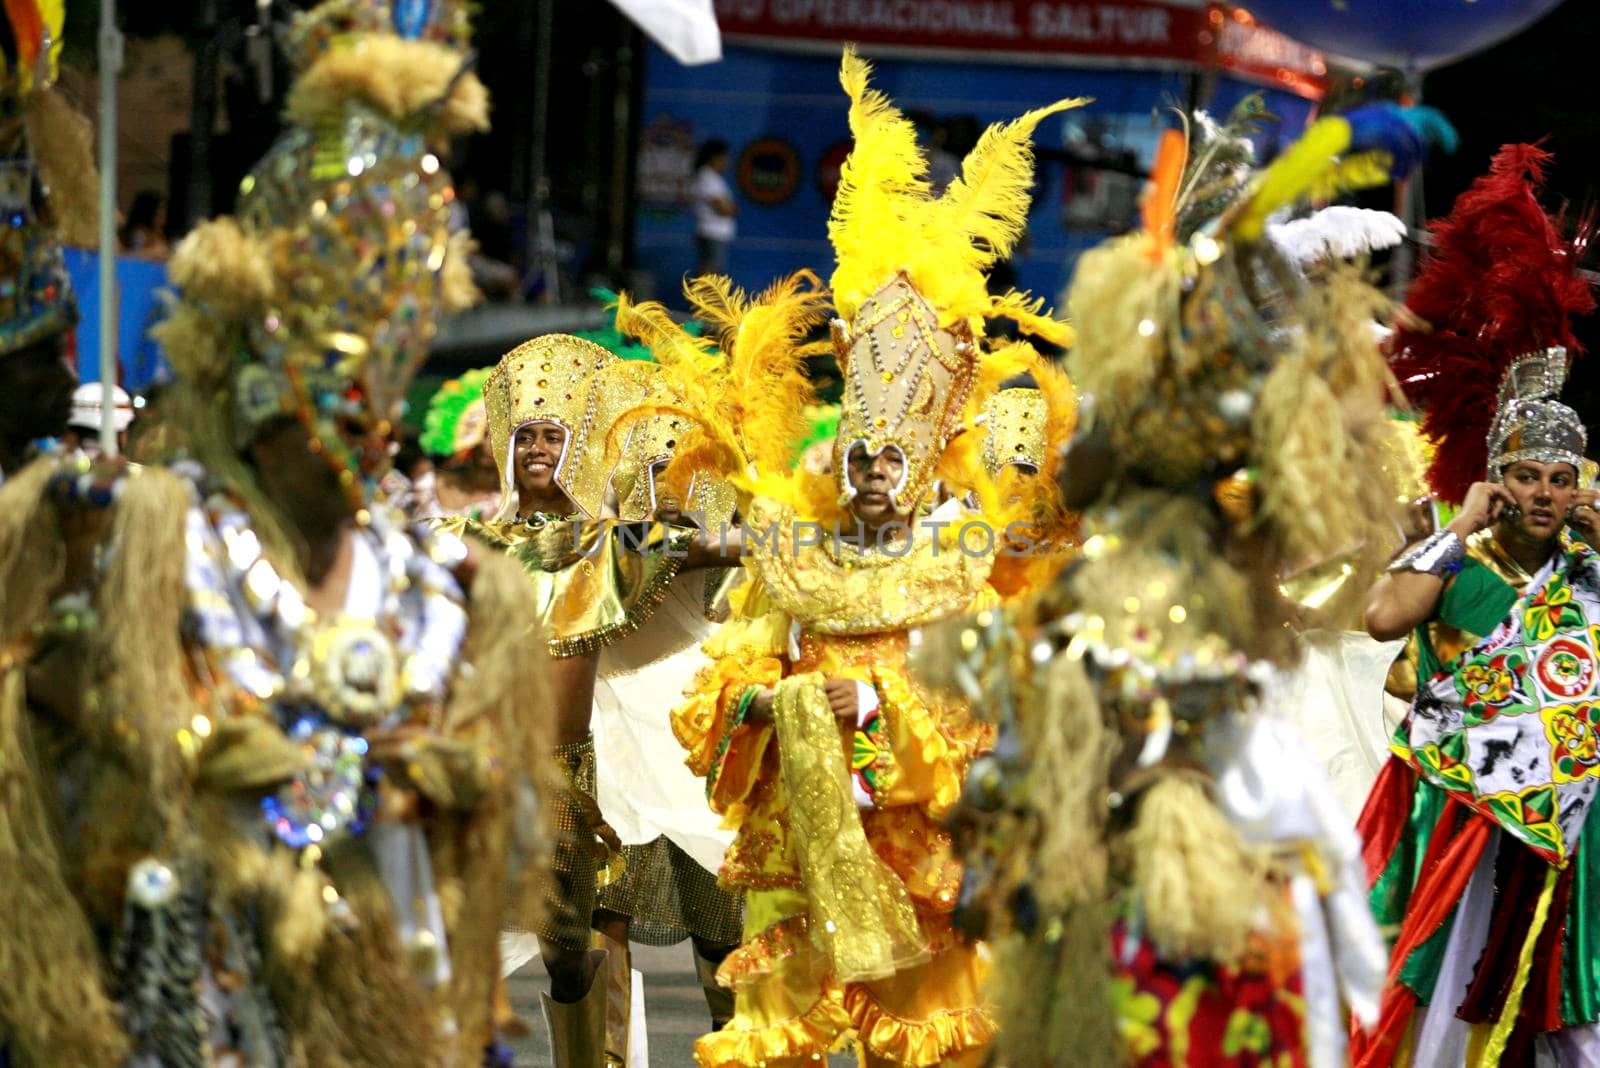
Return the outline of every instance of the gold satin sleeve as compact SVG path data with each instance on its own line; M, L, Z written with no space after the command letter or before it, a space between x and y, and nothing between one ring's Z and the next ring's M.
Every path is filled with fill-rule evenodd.
M474 535L501 549L524 566L534 590L533 615L546 631L549 654L558 659L588 654L626 637L647 622L666 595L671 581L679 572L696 531L660 523L623 523L613 519L553 521L539 527L519 523L465 521L456 525L459 533Z
M913 804L921 806L930 817L937 820L946 817L959 799L966 772L975 754L992 746L992 729L972 719L957 702L929 694L914 686L900 666L879 665L872 673L872 683L880 696L892 755L879 782L878 802L885 807Z
M765 657L746 662L733 658L719 660L701 670L686 700L672 711L672 729L689 754L686 762L690 769L707 780L707 798L712 810L720 814L738 816L756 787L773 734L770 723L735 723L738 702L748 687L774 687L784 674L780 660Z
M688 752L686 764L695 774L707 779L707 799L714 811L739 819L758 783L773 736L771 724L735 723L738 702L748 686L774 687L785 673L783 654L787 647L788 617L772 609L758 582L750 582L732 595L738 615L720 628L702 648L712 661L700 671L681 704L672 711L672 726L676 737Z

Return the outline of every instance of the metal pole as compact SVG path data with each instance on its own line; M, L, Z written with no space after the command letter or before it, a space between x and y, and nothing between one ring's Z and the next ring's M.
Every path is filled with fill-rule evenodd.
M193 86L189 140L189 163L186 222L190 229L213 214L213 131L216 122L220 55L219 24L220 18L217 0L207 0L200 5L199 22L193 34L194 50Z
M540 297L540 303L559 303L559 270L555 254L553 222L549 207L549 182L547 172L548 113L553 59L554 8L552 0L537 0L532 12L536 28L533 80L533 104L531 120L529 155L528 257L530 269L542 277L544 284Z
M1395 188L1396 211L1411 233L1422 232L1425 222L1425 209L1423 193L1423 166L1418 166L1412 176L1397 181ZM1416 253L1409 242L1402 242L1395 250L1390 266L1391 294L1396 300L1403 300L1416 264ZM1404 84L1400 102L1407 106L1419 104L1422 98L1423 72L1412 61L1404 72Z
M104 456L115 457L118 451L115 412L115 388L118 375L118 304L116 288L117 142L117 79L123 64L123 39L117 28L115 0L102 0L98 43L100 72L99 133L100 200L99 209L99 288L100 306L99 329L99 370L102 387L100 440Z
M632 111L633 101L633 81L637 32L627 20L620 20L622 39L616 51L614 66L610 191L608 208L606 269L614 281L622 278L630 219L628 210L629 198L628 182L630 166L629 155L634 143Z

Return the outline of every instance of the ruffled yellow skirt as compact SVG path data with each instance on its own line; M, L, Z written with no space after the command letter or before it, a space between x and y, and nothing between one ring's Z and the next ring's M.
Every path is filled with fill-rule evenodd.
M701 1068L740 1068L815 1065L855 1039L861 1064L870 1068L977 1065L996 1030L981 996L988 963L982 949L955 939L944 916L921 916L934 956L927 962L883 980L841 985L830 976L826 959L812 947L806 925L803 895L792 888L748 893L745 943L724 962L717 978L735 991L735 1016L725 1028L698 1039L695 1054Z

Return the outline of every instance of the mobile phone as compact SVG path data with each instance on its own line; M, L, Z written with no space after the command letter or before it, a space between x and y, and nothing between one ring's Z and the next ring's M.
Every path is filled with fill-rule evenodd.
M1600 467L1594 460L1584 459L1580 466L1579 477L1581 489L1592 490L1600 487ZM1566 517L1566 525L1571 526L1573 510L1569 510ZM1574 528L1575 532L1586 537L1581 530Z

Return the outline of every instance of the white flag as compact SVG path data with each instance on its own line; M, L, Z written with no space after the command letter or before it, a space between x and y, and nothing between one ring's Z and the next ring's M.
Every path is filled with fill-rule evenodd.
M614 4L635 22L659 45L682 64L691 66L719 61L722 56L720 31L717 24L712 0L611 0Z

